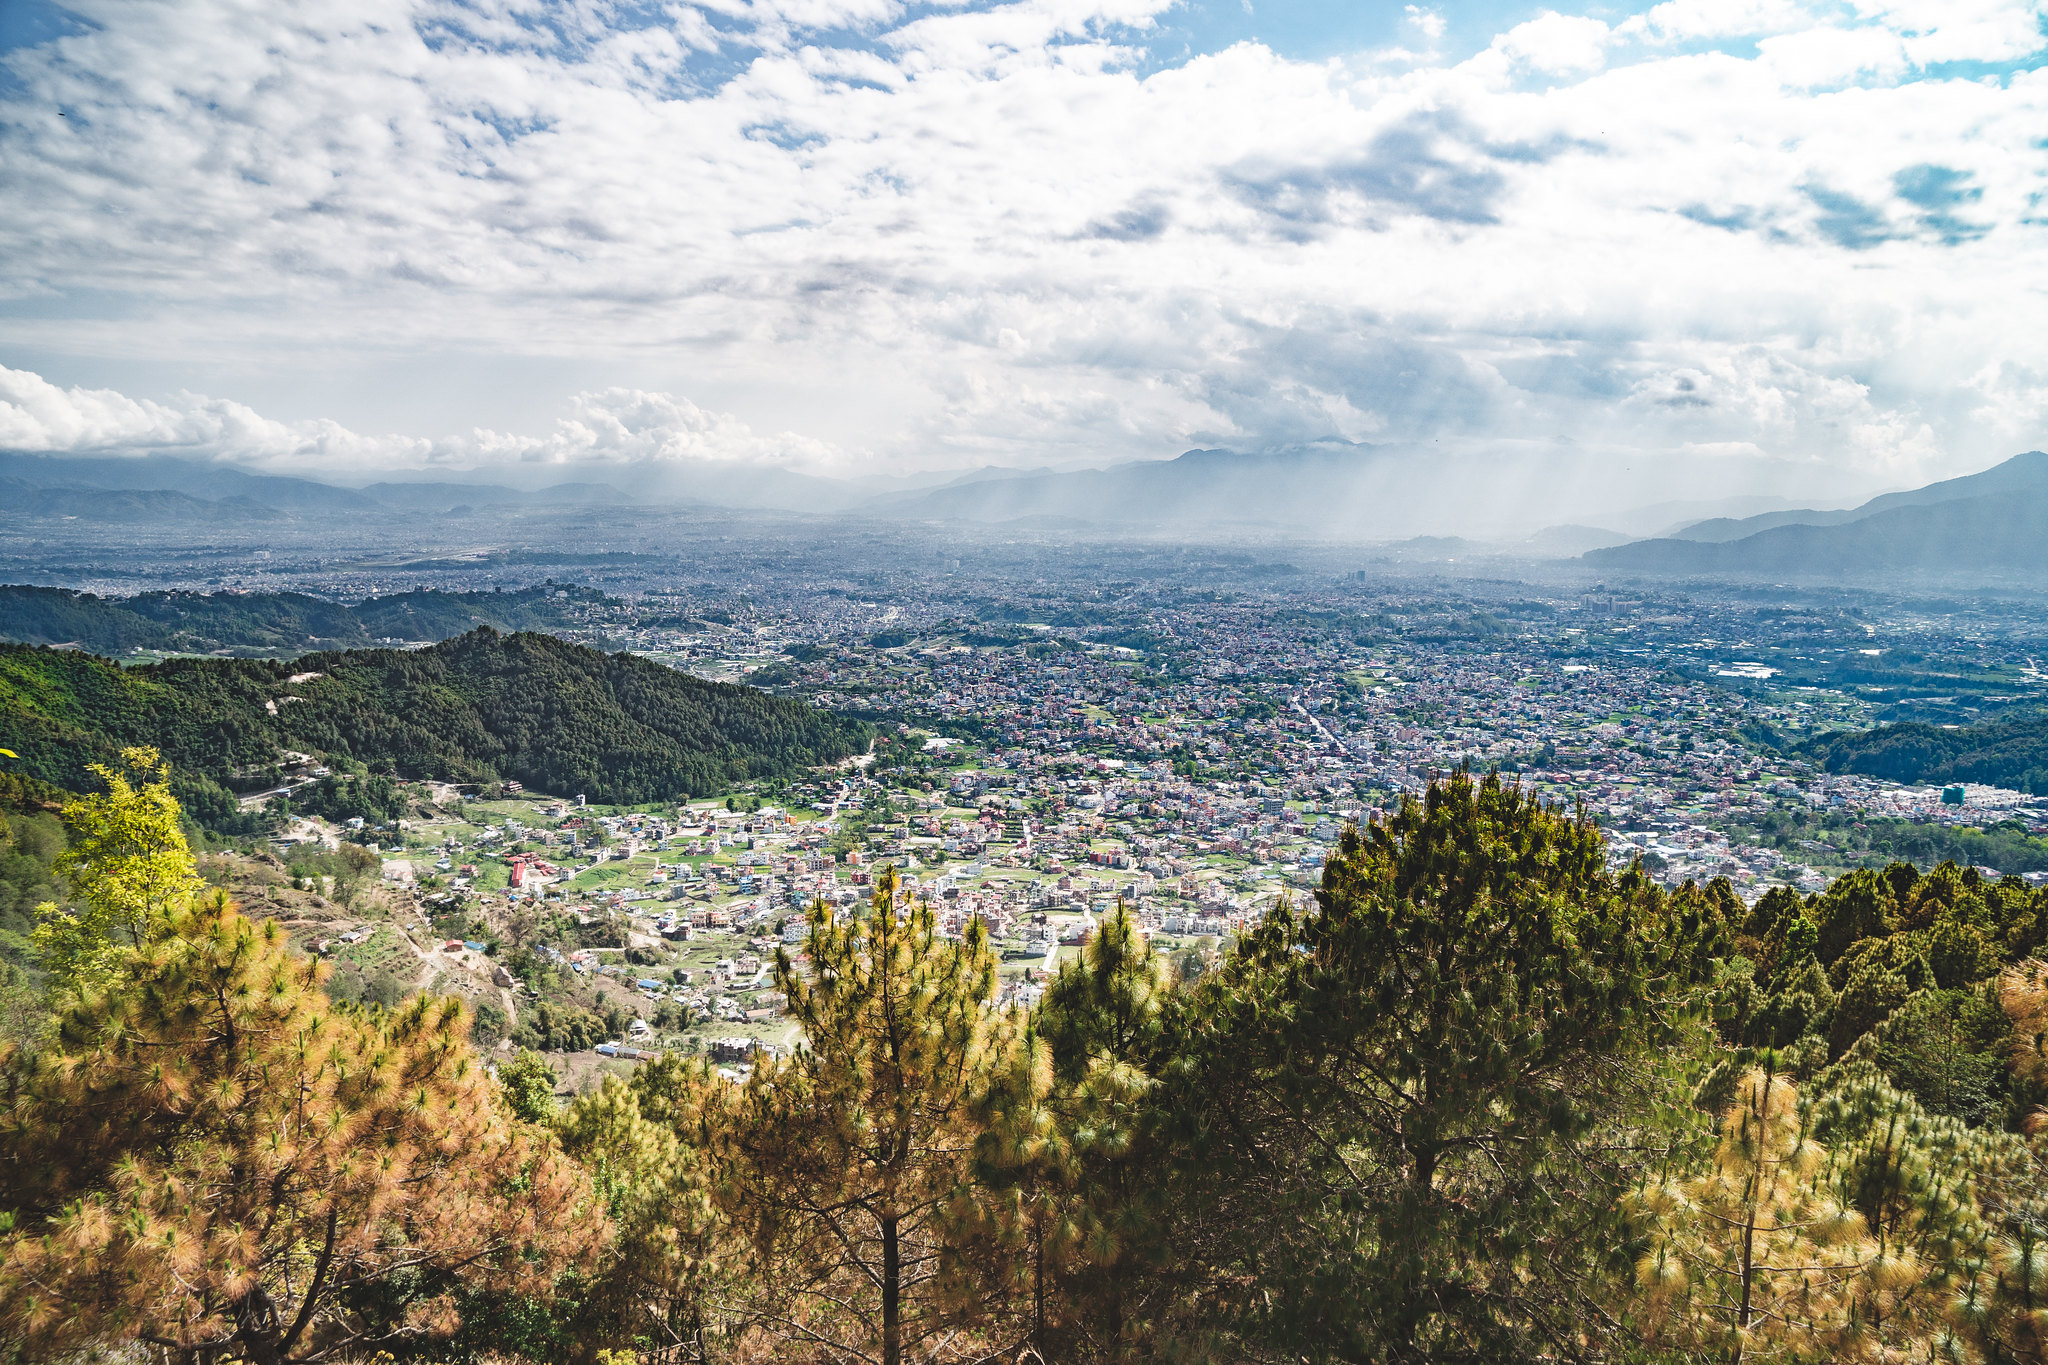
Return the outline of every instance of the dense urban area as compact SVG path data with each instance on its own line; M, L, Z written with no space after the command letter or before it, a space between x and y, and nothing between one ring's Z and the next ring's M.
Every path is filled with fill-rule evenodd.
M466 983L506 1043L596 1055L679 1042L735 1059L793 1038L767 973L775 944L799 942L808 904L862 898L882 861L941 904L948 932L979 916L1001 949L1005 998L1028 1002L1118 900L1192 974L1282 896L1303 896L1347 825L1370 820L1450 769L1499 770L1600 822L1616 864L1637 859L1666 886L1725 877L1745 902L1780 884L1811 892L1849 867L1955 860L1994 876L2048 877L2048 798L1977 784L1913 785L1830 771L1804 746L1817 736L1905 718L1971 725L2041 697L2047 644L2025 601L1847 589L1618 586L1561 575L1525 582L1494 564L1391 563L1344 551L1079 546L1058 535L915 546L878 530L863 567L807 547L798 528L769 529L687 553L629 540L533 565L490 553L263 561L234 588L309 592L338 602L413 592L505 592L565 640L636 654L709 679L746 682L877 726L872 751L810 781L747 784L727 797L629 809L582 803L575 794L419 784L387 790L350 821L320 818L338 780L308 759L243 804L278 813L266 858L293 874L264 893L324 902L300 933L348 968L343 982ZM344 840L378 850L386 891L349 899L391 919L341 914L327 868ZM137 565L159 588L218 593L227 586L184 549L166 563ZM111 596L137 587L102 575L79 583ZM326 782L328 799L292 810L294 793Z

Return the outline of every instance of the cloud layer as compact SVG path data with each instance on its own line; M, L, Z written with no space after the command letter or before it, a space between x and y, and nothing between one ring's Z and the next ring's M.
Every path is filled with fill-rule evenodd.
M1619 21L1545 11L1469 53L1442 53L1442 18L1411 6L1410 49L1302 63L1254 44L1170 59L1148 50L1168 0L1042 0L941 7L884 0L709 0L624 7L602 0L314 0L259 10L209 0L79 0L77 33L8 55L0 122L0 346L21 369L0 374L0 444L24 450L165 448L304 467L682 458L757 461L821 470L1101 462L1219 444L1254 447L1330 437L1483 444L1560 441L1663 459L1720 450L1824 462L1878 482L1945 472L2043 442L2048 356L2039 320L2048 273L2048 76L2038 0L1668 0ZM408 436L360 436L331 421L278 422L236 403L149 391L139 376L172 361L232 393L238 376L456 351L563 365L553 430L509 436L469 392ZM89 362L114 388L57 387L30 372ZM591 366L616 369L620 386L585 392Z
M328 420L282 422L265 418L243 404L182 393L167 401L136 400L113 390L55 386L33 372L0 368L0 450L75 455L170 453L331 473L380 468L468 470L516 465L572 466L742 462L781 466L830 464L832 450L800 436L761 437L731 414L707 411L673 395L620 388L576 394L551 432L540 436L513 435L484 428L437 439L393 435L364 436Z

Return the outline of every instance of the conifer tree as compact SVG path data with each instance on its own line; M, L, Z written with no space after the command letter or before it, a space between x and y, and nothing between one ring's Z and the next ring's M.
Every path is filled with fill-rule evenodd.
M1767 1052L1764 1067L1746 1073L1721 1124L1720 1141L1702 1167L1647 1187L1634 1204L1648 1234L1638 1267L1650 1339L1730 1359L2005 1359L2024 1330L2012 1305L2041 1289L2038 1263L1995 1234L1985 1208L2013 1210L2027 1202L2033 1162L2016 1138L1929 1113L1885 1080L1869 1062L1867 1042L1843 1066L1820 1080L1816 1099L1804 1102Z
M1709 1352L1729 1362L1816 1359L1857 1345L1854 1281L1878 1253L1861 1216L1836 1200L1823 1171L1825 1154L1809 1133L1792 1084L1768 1070L1753 1070L1743 1078L1707 1169L1688 1178L1651 1184L1633 1205L1651 1232L1636 1272L1648 1304L1647 1335L1658 1344Z
M1213 1265L1211 1298L1224 1325L1274 1356L1400 1361L1527 1358L1549 1351L1575 1353L1619 1329L1603 1290L1602 1250L1616 1245L1615 1204L1652 1154L1675 1088L1664 1056L1690 1038L1694 956L1659 892L1637 873L1610 874L1599 830L1498 779L1458 774L1364 831L1347 831L1308 913L1281 906L1243 939L1244 946L1188 1003L1165 1104L1175 1133L1174 1246Z
M1169 964L1157 956L1121 901L1088 939L1078 963L1067 963L1052 983L1031 1025L1004 1055L978 1105L983 1130L976 1147L977 1190L963 1208L963 1224L1010 1256L984 1257L1008 1273L1010 1292L1023 1300L1024 1335L1044 1359L1117 1358L1158 1334L1145 1305L1166 1280L1156 1273L1167 1257L1156 1146L1150 1132L1155 1079L1171 993Z
M730 1271L740 1253L713 1200L707 1132L729 1114L729 1086L699 1059L670 1052L640 1067L628 1083L613 1077L565 1107L555 1124L565 1151L585 1168L608 1212L615 1237L588 1282L574 1325L591 1339L660 1350L681 1348L700 1358L741 1323L740 1286Z
M394 1014L334 1007L320 991L325 964L293 956L275 923L253 924L218 894L161 917L161 932L64 1008L50 1045L0 1056L0 1229L0 1340L38 1360L95 1342L137 1341L201 1359L224 1355L274 1365L354 1345L366 1349L452 1328L456 1292L481 1283L544 1296L562 1265L585 1254L603 1225L588 1214L588 1182L549 1138L511 1124L468 1044L468 1020L458 1001L419 999ZM388 1316L364 1316L349 1301L381 1296Z
M1854 943L1862 938L1886 936L1896 924L1897 910L1890 885L1875 869L1858 869L1836 880L1824 892L1814 910L1818 933L1816 952L1823 965L1832 965Z
M1046 993L1037 1022L1050 1044L1056 1084L1053 1100L1066 1134L1079 1190L1070 1208L1080 1238L1079 1267L1063 1281L1062 1306L1086 1342L1067 1348L1116 1356L1153 1330L1139 1302L1147 1264L1159 1260L1164 1232L1157 1171L1151 1169L1151 1104L1171 993L1167 964L1155 954L1121 901L1086 943L1080 963L1063 968Z
M731 1117L714 1132L721 1204L754 1246L755 1320L795 1352L893 1365L925 1358L970 1312L944 1242L948 1211L968 1177L977 1131L973 1104L1003 1025L994 1011L995 962L978 919L957 942L941 936L930 903L902 895L892 867L883 867L867 916L843 918L824 903L811 910L807 971L779 949L775 975L806 1040L789 1060L758 1065Z
M529 1122L547 1122L555 1116L557 1105L555 1092L559 1082L555 1072L539 1054L522 1048L513 1059L498 1066L498 1081L508 1107L514 1116Z
M1850 1282L1850 1321L1844 1346L1873 1354L1914 1352L1931 1343L1958 1348L1952 1311L1958 1294L1971 1294L1995 1251L1984 1203L2006 1204L2028 1179L2031 1161L2012 1135L1972 1128L1956 1119L1930 1113L1857 1057L1828 1083L1811 1108L1810 1133L1828 1152L1827 1171L1836 1199L1861 1217L1869 1238L1869 1253Z
M1052 1053L1043 1033L1029 1025L1006 1047L974 1102L979 1130L974 1147L973 1182L963 1189L951 1213L953 1245L972 1273L990 1282L999 1332L1009 1318L1017 1322L1017 1335L1044 1359L1061 1358L1054 1341L1068 1312L1059 1275L1078 1258L1082 1233L1075 1209L1077 1172L1066 1114L1056 1105Z

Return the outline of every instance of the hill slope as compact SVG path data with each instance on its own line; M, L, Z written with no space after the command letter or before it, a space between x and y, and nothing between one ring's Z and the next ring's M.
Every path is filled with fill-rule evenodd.
M612 601L593 589L544 586L509 592L454 593L422 590L368 599L351 607L298 593L152 592L129 598L103 598L66 589L0 585L0 639L32 644L73 644L100 653L121 653L136 647L182 652L209 652L222 649L281 650L369 645L381 640L439 642L486 624L502 630L556 629L575 622L578 610Z
M1600 567L1663 573L1866 574L1896 571L2048 574L2048 454L2030 451L1982 473L1876 498L1851 511L1812 514L1770 513L1741 522L1703 523L1675 536L1587 552L1585 562ZM1785 523L1792 516L1811 516L1814 520Z
M2032 714L1983 724L1949 728L1918 722L1884 726L1868 731L1824 737L1806 746L1805 751L1829 771L1858 773L1904 783L1978 782L2048 795L2048 715Z
M293 662L182 659L132 670L77 652L0 645L0 745L20 754L25 775L77 789L91 782L84 768L133 742L157 745L183 773L182 784L207 824L233 813L226 789L271 766L285 749L348 759L397 776L465 781L518 780L537 790L626 803L719 792L741 780L791 775L860 752L869 739L867 727L744 686L710 683L627 654L606 654L537 634L506 635L484 628L427 649L339 651L307 655Z

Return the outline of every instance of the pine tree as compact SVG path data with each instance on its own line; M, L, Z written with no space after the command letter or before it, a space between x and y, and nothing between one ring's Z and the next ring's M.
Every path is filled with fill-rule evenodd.
M2018 1325L2013 1304L2040 1290L2037 1258L2013 1253L1984 1216L1987 1203L2011 1210L2033 1180L2032 1161L2016 1138L1929 1113L1887 1082L1867 1060L1868 1045L1816 1085L1817 1098L1807 1104L1766 1053L1765 1066L1746 1073L1722 1122L1719 1143L1702 1167L1647 1186L1633 1203L1648 1239L1637 1268L1651 1340L1740 1360L2008 1358Z
M1054 979L1031 1025L1008 1048L979 1101L974 1191L961 1209L962 1226L982 1239L980 1264L1021 1308L1025 1340L1045 1359L1115 1358L1157 1335L1158 1324L1148 1320L1147 1303L1166 1281L1155 1272L1167 1259L1156 1144L1150 1133L1155 1082L1149 1071L1159 1060L1171 992L1168 964L1153 951L1121 902L1090 937L1078 963L1068 963Z
M1159 1064L1171 993L1165 961L1156 956L1120 902L1086 943L1080 963L1064 968L1048 989L1037 1020L1050 1045L1056 1083L1053 1100L1068 1141L1078 1189L1070 1210L1081 1240L1078 1266L1062 1280L1062 1307L1084 1338L1066 1351L1117 1355L1153 1330L1140 1304L1148 1267L1163 1258L1160 1240L1165 1234L1152 1138L1153 1069Z
M1056 1104L1052 1054L1043 1033L1028 1025L1004 1051L975 1100L975 1117L980 1130L975 1143L971 1183L961 1191L950 1213L954 1248L971 1273L989 1283L998 1318L1016 1320L1018 1336L1044 1359L1061 1358L1053 1340L1067 1312L1059 1274L1078 1259L1082 1232L1075 1213L1077 1171L1066 1116Z
M944 1243L948 1211L967 1179L977 1133L973 1105L1003 1025L994 1011L995 963L978 919L958 942L940 936L931 904L902 896L892 867L884 867L866 917L844 918L822 903L811 911L807 973L779 950L775 976L806 1039L789 1060L758 1065L731 1117L715 1133L721 1204L755 1247L756 1322L789 1347L829 1359L874 1359L888 1365L924 1358L971 1314Z
M1637 873L1610 874L1599 830L1498 779L1457 775L1368 829L1347 831L1309 911L1276 908L1190 999L1163 1075L1175 1151L1173 1248L1190 1263L1206 1263L1218 1323L1275 1356L1400 1361L1527 1358L1551 1351L1574 1353L1618 1329L1605 1293L1603 1255L1617 1243L1616 1202L1656 1151L1676 1088L1671 1059L1693 1041L1696 953L1658 891Z
M574 1325L588 1342L665 1350L681 1347L703 1359L714 1339L729 1335L742 1322L742 1286L731 1272L742 1257L713 1199L707 1130L729 1115L731 1087L698 1059L671 1052L641 1066L628 1083L613 1077L565 1107L555 1125L566 1152L586 1169L608 1213L615 1236L589 1280Z
M555 1092L559 1083L557 1075L541 1056L522 1048L513 1059L498 1066L497 1078L507 1106L514 1116L529 1122L547 1122L555 1116L557 1105Z
M1742 1081L1707 1170L1687 1178L1653 1184L1640 1193L1633 1206L1650 1230L1649 1245L1637 1265L1638 1281L1648 1302L1647 1335L1658 1344L1713 1353L1733 1365L1749 1361L1818 1359L1855 1345L1853 1282L1878 1253L1861 1216L1835 1199L1823 1172L1825 1152L1810 1136L1791 1082L1766 1070L1753 1070Z
M549 1138L512 1126L468 1044L468 1020L458 1001L419 999L394 1015L333 1007L320 991L325 964L292 956L278 926L248 922L219 894L164 918L162 934L62 1013L52 1045L0 1058L0 1141L11 1159L1 1165L0 1336L36 1358L96 1341L133 1340L199 1355L229 1350L260 1365L452 1328L455 1292L483 1282L545 1295L561 1265L586 1253L602 1225L586 1218L588 1183ZM343 1295L396 1291L395 1319L376 1324L344 1310Z
M1929 1112L1858 1057L1825 1084L1811 1108L1808 1131L1827 1152L1826 1172L1836 1199L1860 1216L1869 1238L1868 1254L1849 1283L1849 1320L1839 1350L1903 1356L1938 1344L1951 1354L1960 1347L1952 1311L1958 1297L1980 1292L1978 1284L1996 1250L1984 1209L1986 1198L2003 1205L2031 1179L2030 1159L2016 1138Z

